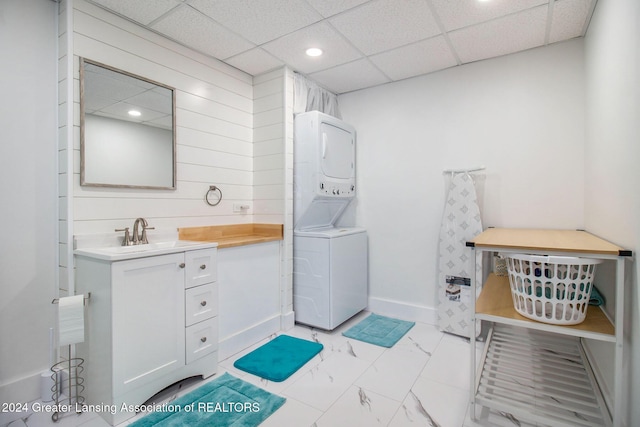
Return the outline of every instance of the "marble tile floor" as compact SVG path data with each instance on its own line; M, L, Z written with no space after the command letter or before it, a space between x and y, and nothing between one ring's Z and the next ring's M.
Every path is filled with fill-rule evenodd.
M491 413L485 410L478 410L479 422L471 421L468 413L470 357L469 341L463 338L442 333L433 325L418 323L392 348L387 349L344 337L342 332L369 314L361 313L332 332L323 331L300 325L285 333L300 338L318 341L324 345L324 350L285 381L279 383L266 381L233 367L233 361L268 341L260 342L219 363L219 373L226 372L288 399L283 406L262 423L260 427L353 427L390 426L477 427L526 425L503 414ZM54 424L47 413L36 413L21 421L13 422L9 427L42 427L46 426L71 427L109 427L96 413L70 414ZM168 402L203 384L203 380L189 380L156 396L155 402ZM477 357L481 355L483 343L479 342L476 349ZM118 426L124 427L142 415Z

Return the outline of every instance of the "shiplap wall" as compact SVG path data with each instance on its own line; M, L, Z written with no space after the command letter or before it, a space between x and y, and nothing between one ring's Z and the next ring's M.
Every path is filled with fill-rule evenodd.
M60 266L65 270L71 253L67 244L71 235L113 232L117 228L131 227L135 218L144 217L159 231L191 226L255 222L283 223L285 215L283 157L284 69L257 78L255 91L253 77L223 63L195 52L81 0L74 0L71 22L61 20L62 25L72 29L73 98L73 178L71 182L71 201L61 203L61 222L68 220L73 224L72 231L65 225L61 237L61 251L67 254ZM177 189L173 191L84 187L79 186L80 158L79 123L79 57L85 57L171 86L176 89L177 160ZM203 201L210 184L221 188L224 198L221 204L213 208ZM249 204L249 212L234 212L233 204ZM65 182L68 168L61 168L61 181ZM66 74L61 64L61 76Z
M72 253L73 215L73 186L74 140L79 138L79 127L73 127L75 99L80 96L74 94L74 85L73 74L68 70L73 70L73 32L72 28L73 12L68 0L60 0L58 10L58 170L58 292L59 296L66 296L66 294L73 285L73 277L72 270L69 266L72 259Z
M292 277L292 255L293 233L292 229L293 205L293 83L292 72L287 67L254 77L254 222L279 223L284 224L284 238L281 249L280 287L281 291L281 311L287 322L293 326Z
M254 179L254 222L277 223L282 223L284 212L283 200L285 191L283 170L284 166L284 146L283 137L285 129L284 124L284 78L285 68L254 77L254 127L253 131Z

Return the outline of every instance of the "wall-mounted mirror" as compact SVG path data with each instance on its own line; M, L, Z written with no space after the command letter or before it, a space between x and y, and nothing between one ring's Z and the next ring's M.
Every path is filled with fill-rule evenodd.
M81 157L80 184L86 186L159 189L176 189L175 142L175 96L173 88L82 58L80 62L80 139Z

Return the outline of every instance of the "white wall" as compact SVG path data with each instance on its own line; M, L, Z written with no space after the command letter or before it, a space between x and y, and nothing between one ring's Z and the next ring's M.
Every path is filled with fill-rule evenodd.
M584 180L584 109L583 44L581 39L559 44L454 68L428 75L339 96L343 118L357 128L357 178L359 187L356 222L368 229L370 238L370 296L374 303L397 303L405 309L421 312L425 319L433 321L436 302L436 262L438 235L445 194L443 169L486 166L483 207L484 226L516 227L583 228Z
M0 221L3 226L3 234L0 246L0 402L20 402L39 395L39 374L49 366L49 328L53 324L54 307L51 303L55 293L56 279L57 192L56 169L56 26L57 4L51 1L35 0L11 0L0 2L0 50L5 59L0 70L0 79L3 83L3 96L0 100L0 120L2 131L2 142L0 150L0 183L2 198ZM0 414L0 426L5 414Z
M636 0L598 1L585 41L586 108L586 124L585 225L587 229L624 247L633 250L636 257L640 240L640 193L637 186L640 181L640 143L640 3ZM640 294L638 287L639 267L637 261L627 264L627 276L625 305L626 315L625 331L627 348L625 377L629 379L625 387L625 397L630 416L628 426L640 426L640 407L635 403L640 392ZM602 370L611 372L612 356L611 347L608 352L601 346L593 346L599 360ZM610 285L605 291L611 296L613 290Z

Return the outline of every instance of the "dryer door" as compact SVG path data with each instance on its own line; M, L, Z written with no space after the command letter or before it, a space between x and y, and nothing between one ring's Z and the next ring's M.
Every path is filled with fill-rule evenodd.
M355 153L354 136L352 133L340 128L327 123L321 123L320 159L321 168L324 175L329 177L341 179L349 179L354 177L354 157Z

